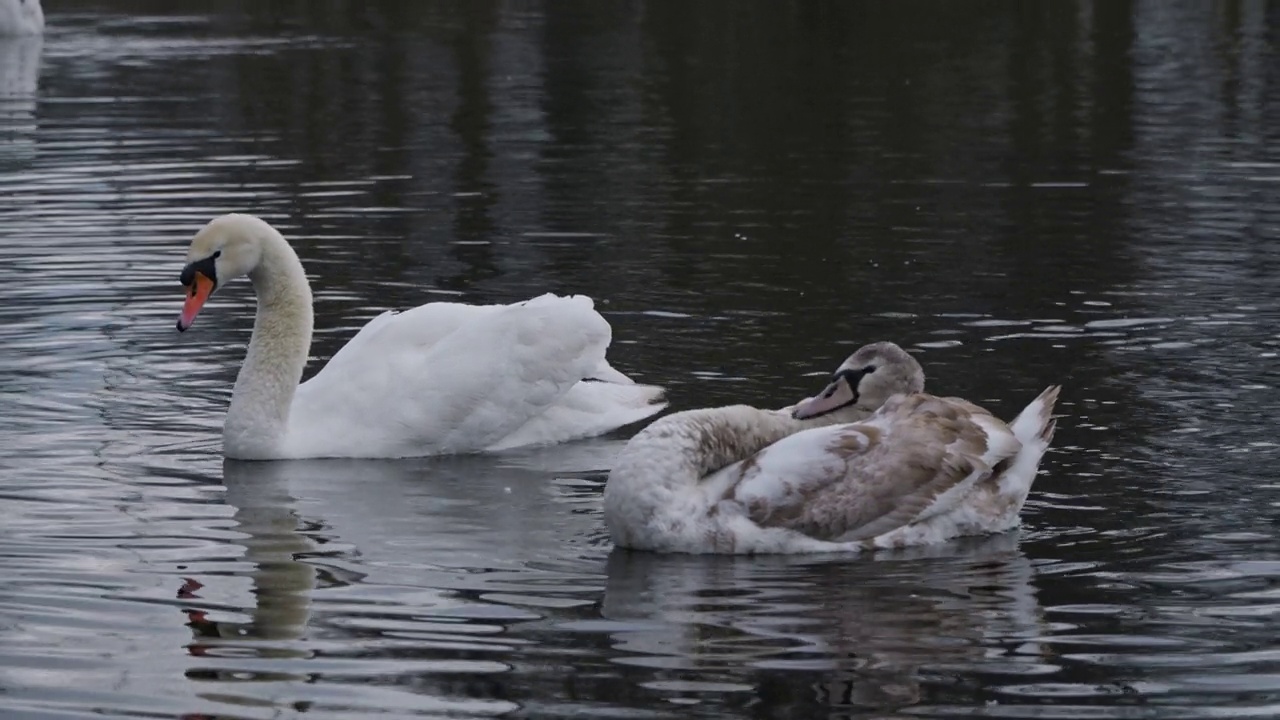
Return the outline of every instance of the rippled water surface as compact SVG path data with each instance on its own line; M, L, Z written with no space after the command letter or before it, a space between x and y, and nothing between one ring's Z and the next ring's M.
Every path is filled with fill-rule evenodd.
M1280 379L1280 4L1269 2L848 3L626 2L176 2L48 0L45 38L0 41L0 710L2 718L753 717L1239 718L1280 715L1280 456L1275 417ZM244 284L221 293L191 333L175 333L184 245L209 217L232 209L260 213L290 236L313 278L318 330L309 374L378 311L440 299L506 303L545 291L590 293L615 327L614 364L643 381L667 385L675 409L740 401L777 406L801 397L857 344L889 338L918 351L934 389L971 398L1008 417L1053 381L1065 384L1058 434L1016 533L911 552L860 557L674 558L612 551L602 526L601 493L611 459L633 428L596 441L507 455L394 462L224 463L218 434L254 312Z

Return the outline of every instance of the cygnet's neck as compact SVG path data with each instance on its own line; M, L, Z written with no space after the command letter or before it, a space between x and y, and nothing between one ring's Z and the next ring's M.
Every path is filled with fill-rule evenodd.
M620 453L606 488L606 501L611 494L628 494L646 486L652 489L655 484L676 492L697 484L707 475L753 455L783 438L806 429L856 420L847 413L836 413L804 420L795 420L788 410L764 410L745 405L736 405L687 411L661 418L637 434Z
M851 417L851 412L833 413L803 420L793 418L789 409L777 410L762 410L746 406L735 406L711 411L697 423L698 473L701 477L754 455L769 446L791 435L808 429L861 419Z
M265 459L278 456L287 430L290 408L307 360L313 327L312 295L302 265L294 251L280 234L268 228L259 238L262 250L259 265L248 275L257 296L257 311L252 335L244 363L238 375L224 426L224 454L228 457L247 459Z

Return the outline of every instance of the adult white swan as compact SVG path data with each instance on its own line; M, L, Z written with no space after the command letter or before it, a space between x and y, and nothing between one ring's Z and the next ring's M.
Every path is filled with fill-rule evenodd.
M257 314L246 357L238 376L223 429L224 455L242 460L335 457L389 458L489 451L529 445L557 443L601 434L660 412L662 388L637 384L610 366L605 357L612 330L588 297L545 295L517 304L476 306L454 303L429 303L398 314L389 310L370 321L313 377L299 386L313 331L312 296L301 262L284 237L266 222L251 215L231 214L212 219L192 240L180 279L189 294L176 327L187 330L210 295L232 278L248 275L257 296Z
M885 342L862 347L843 363L823 392L790 408L771 412L743 405L687 411L662 417L634 436L622 450L609 476L604 495L605 521L615 545L662 552L737 553L850 551L938 543L957 536L1000 532L1017 526L1019 513L1056 427L1051 415L1060 388L1050 386L1008 426L971 402L924 394L924 374L918 363L897 345Z
M0 0L0 37L9 36L18 36L37 35L43 32L45 21L40 0Z

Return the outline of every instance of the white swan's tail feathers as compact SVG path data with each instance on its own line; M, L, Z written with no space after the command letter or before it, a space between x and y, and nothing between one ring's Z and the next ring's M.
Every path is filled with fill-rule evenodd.
M664 387L650 385L583 381L577 384L561 400L554 409L566 410L586 418L593 418L591 425L607 424L612 429L652 415L666 407Z
M602 434L651 417L665 409L668 405L664 398L664 392L662 388L652 386L634 385L626 387L640 390L629 398L631 403L630 407L623 406L610 411L601 417L603 429L598 433L592 434Z
M611 394L619 405L635 408L645 408L660 403L665 407L665 389L660 386L633 384L621 385L611 384Z
M586 380L625 385L634 385L635 381L628 376L612 367L606 359L601 361L597 367Z
M667 407L664 389L658 386L589 381L578 383L555 404L494 446L486 449L493 451L521 447L552 444L599 436L655 415Z

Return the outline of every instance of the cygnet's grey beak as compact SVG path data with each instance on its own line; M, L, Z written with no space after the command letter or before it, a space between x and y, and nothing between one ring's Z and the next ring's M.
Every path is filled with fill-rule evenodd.
M851 404L857 401L856 394L845 377L839 376L816 396L797 403L792 412L792 418L801 420L820 416Z

